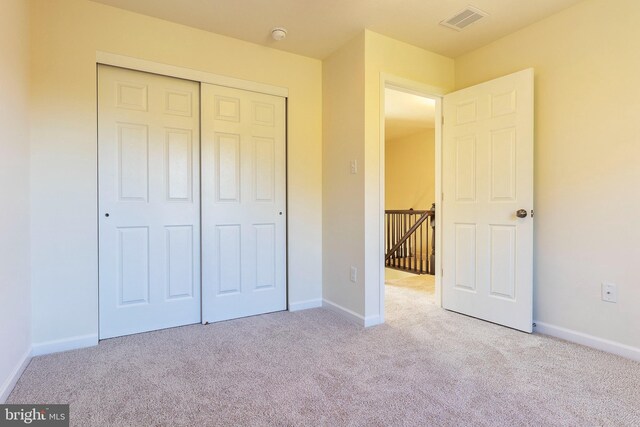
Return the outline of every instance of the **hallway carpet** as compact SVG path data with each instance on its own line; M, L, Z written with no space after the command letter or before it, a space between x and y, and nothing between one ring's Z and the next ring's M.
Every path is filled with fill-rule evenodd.
M435 276L429 275L408 275L410 276L394 279L385 279L385 282L387 290L387 296L386 300L387 306L394 303L394 296L402 300L402 295L410 297L417 296L420 300L424 300L432 304L436 304L435 291ZM406 289L408 292L399 293L393 290L398 287ZM397 304L392 307L392 312L402 308ZM412 304L407 305L403 303L402 306L411 309ZM410 292L411 290L419 292L419 293Z
M428 294L415 287L387 286L387 324L364 329L327 310L316 309L293 313L283 312L202 326L196 325L107 340L92 348L34 358L11 395L8 403L71 403L71 424L77 426L344 426L640 426L640 363L544 336L529 335L446 311L428 302Z

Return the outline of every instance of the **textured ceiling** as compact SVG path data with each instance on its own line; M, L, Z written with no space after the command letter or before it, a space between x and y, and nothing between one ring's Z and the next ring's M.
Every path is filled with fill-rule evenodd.
M583 0L227 0L92 0L105 4L239 39L311 57L322 59L366 28L376 32L449 57L454 57L482 46ZM486 12L490 15L460 32L440 26L439 22L462 10L469 4ZM276 26L286 27L289 32L285 40L277 42L270 39L270 29Z

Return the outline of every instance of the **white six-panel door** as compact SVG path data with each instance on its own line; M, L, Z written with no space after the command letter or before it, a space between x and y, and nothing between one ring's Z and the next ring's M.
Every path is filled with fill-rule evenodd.
M200 322L200 268L199 109L199 83L106 66L99 66L98 86L99 240L99 325L100 339Z
M202 263L203 322L211 322L282 310L286 310L286 278L285 159L285 98L207 84L201 84L202 110Z
M533 70L529 69L449 94L444 97L444 110L442 177L443 198L442 281L442 300L444 308L528 332L532 331L532 269L533 221L531 217L533 206Z

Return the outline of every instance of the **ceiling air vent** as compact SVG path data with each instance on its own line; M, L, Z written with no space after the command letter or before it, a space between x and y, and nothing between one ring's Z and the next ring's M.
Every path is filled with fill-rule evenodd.
M463 29L484 17L488 16L488 14L472 6L468 6L468 7L449 18L440 22L440 24L449 28L459 31Z

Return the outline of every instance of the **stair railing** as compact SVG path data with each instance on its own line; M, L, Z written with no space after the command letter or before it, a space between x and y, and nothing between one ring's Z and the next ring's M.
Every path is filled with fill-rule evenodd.
M391 268L419 274L435 274L434 262L435 256L435 204L431 210L385 210L385 266Z

